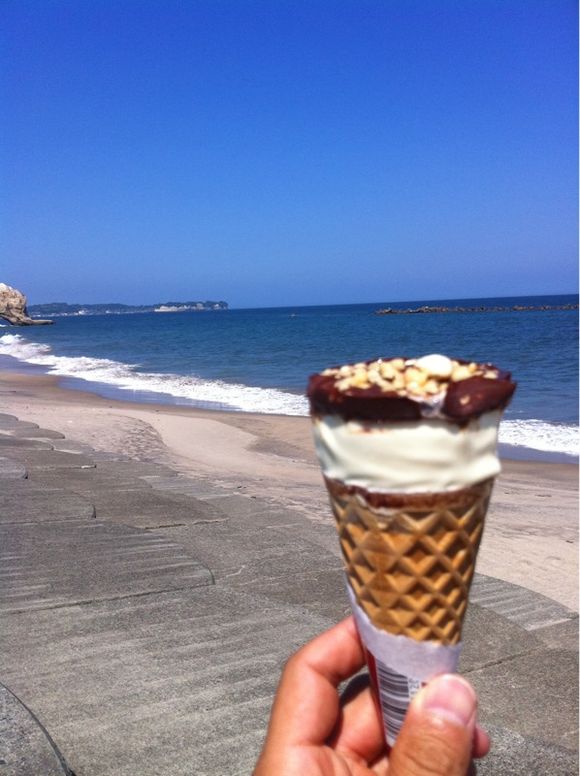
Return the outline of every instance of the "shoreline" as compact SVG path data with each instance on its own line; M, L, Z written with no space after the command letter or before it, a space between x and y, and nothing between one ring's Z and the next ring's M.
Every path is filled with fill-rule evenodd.
M12 356L0 355L0 378L4 374L53 378L55 386L70 393L79 393L123 405L129 404L143 408L154 406L165 409L174 408L236 416L249 416L253 418L299 418L309 420L308 415L248 411L243 409L233 409L217 402L197 401L155 391L125 389L112 384L64 375L52 375L42 366L22 361ZM507 443L499 441L498 452L502 460L530 461L576 465L580 464L580 457L566 452L545 450Z
M253 496L300 511L313 522L329 526L329 545L332 545L332 519L313 446L309 418L208 410L179 405L151 404L106 398L87 391L62 387L60 377L45 374L0 370L0 410L64 434L68 440L142 460L171 466L185 476L208 481ZM577 514L578 464L502 459L502 472L496 483L477 565L477 571L531 589L578 612L577 566L578 550Z

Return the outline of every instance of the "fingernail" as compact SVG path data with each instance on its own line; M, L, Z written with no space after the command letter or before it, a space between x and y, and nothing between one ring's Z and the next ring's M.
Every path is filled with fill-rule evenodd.
M462 725L467 726L475 720L477 702L475 694L470 685L459 676L450 674L435 678L422 690L417 699L421 708Z

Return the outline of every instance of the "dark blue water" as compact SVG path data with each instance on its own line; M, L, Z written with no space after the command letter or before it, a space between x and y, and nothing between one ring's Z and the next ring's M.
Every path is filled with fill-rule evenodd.
M280 308L193 313L159 313L55 318L55 326L24 330L1 329L0 353L42 366L56 375L91 381L93 390L118 393L127 398L175 401L249 411L300 414L307 411L302 397L308 374L331 365L389 355L417 355L439 352L468 359L489 361L511 371L518 382L517 394L506 416L506 441L517 444L539 441L550 449L570 452L576 438L574 426L578 423L578 320L576 311L486 312L376 316L374 310L385 307L402 308L442 304L450 306L504 306L578 303L576 295L464 300L418 300L402 303L380 302L362 305Z

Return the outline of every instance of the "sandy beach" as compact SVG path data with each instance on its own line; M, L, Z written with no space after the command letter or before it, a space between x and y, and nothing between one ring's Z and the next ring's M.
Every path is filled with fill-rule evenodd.
M87 444L98 450L117 451L143 461L164 463L187 475L237 489L241 493L268 498L273 504L297 508L313 521L331 525L332 521L314 452L308 418L207 411L172 405L151 404L105 399L92 393L62 388L57 377L7 371L0 372L0 410L63 433L69 441ZM578 612L578 542L577 519L578 467L573 464L503 460L503 471L496 484L477 566L478 572L526 587Z

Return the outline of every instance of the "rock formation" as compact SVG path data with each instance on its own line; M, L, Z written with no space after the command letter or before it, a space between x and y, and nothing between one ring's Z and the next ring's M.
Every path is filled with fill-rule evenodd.
M26 296L18 290L3 283L0 283L0 318L5 320L14 325L35 325L52 324L53 320L37 319L31 318L28 314L26 304L27 303Z

